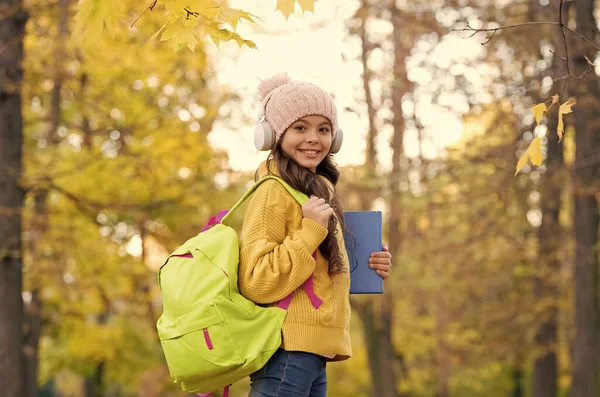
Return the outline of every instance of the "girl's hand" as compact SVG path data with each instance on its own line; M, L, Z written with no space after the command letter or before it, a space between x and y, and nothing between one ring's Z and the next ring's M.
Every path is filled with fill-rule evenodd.
M329 204L326 203L324 199L315 196L311 196L305 203L302 207L302 211L303 217L307 218L317 223L326 228L328 228L329 218L333 215L334 211Z
M369 261L371 268L376 270L379 275L384 279L388 279L390 269L392 265L391 262L392 257L389 251L388 245L385 243L383 243L383 252L375 252L371 254Z

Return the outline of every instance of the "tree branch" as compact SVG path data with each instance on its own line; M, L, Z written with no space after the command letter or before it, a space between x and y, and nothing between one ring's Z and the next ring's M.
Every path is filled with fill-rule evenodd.
M480 44L484 45L488 44L493 38L498 31L526 26L547 25L560 26L564 44L565 56L560 56L553 51L550 52L558 58L566 62L567 75L562 77L553 79L554 81L565 80L571 78L578 80L580 80L587 74L593 71L595 65L586 57L588 60L588 66L582 74L577 76L573 75L569 59L569 52L567 42L566 33L567 31L577 36L599 51L600 51L600 47L578 32L568 27L563 21L563 6L568 0L560 0L558 22L553 22L549 21L545 22L528 22L502 26L495 28L473 28L468 22L466 28L458 29L452 29L452 31L468 31L473 33L468 37L470 38L481 32L492 33L485 38L487 39Z
M548 22L528 22L510 25L497 27L498 28L474 28L467 24L467 27L461 29L455 28L451 31L466 31L473 32L473 34L467 38L473 37L476 33L490 32L494 33L498 31L514 28L526 26L543 25L547 25L562 26L566 30L576 35L596 49L600 52L600 47L587 38L576 31L563 24L556 22L546 21Z
M558 21L560 25L564 44L565 52L566 63L567 73L568 76L571 76L570 64L569 59L568 48L565 30L565 26L563 23L563 19L562 19L564 0L560 0L559 9L559 19Z
M134 27L135 24L148 10L153 11L153 10L156 5L158 0L154 0L151 5L146 8L142 13L142 14L138 16L138 17L131 25L131 27Z

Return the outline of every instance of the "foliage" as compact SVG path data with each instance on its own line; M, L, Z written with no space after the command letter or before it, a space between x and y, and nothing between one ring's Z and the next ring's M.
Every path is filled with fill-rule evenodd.
M541 146L541 141L539 137L535 137L523 155L519 160L516 169L515 176L529 160L533 165L540 166L542 163L543 156ZM560 105L558 112L558 122L557 133L559 138L559 142L562 141L564 130L564 125L563 116L566 114L572 113L572 108L576 103L576 99L570 97L568 101ZM538 126L542 118L559 100L559 95L557 94L552 96L550 108L547 107L546 103L540 103L531 108L533 111L534 118Z
M220 42L234 40L240 47L244 45L256 49L256 45L253 41L245 39L236 33L239 23L244 20L251 24L256 24L258 17L246 11L226 6L227 2L222 0L155 0L141 13L165 11L165 20L159 30L152 35L151 40L160 37L160 41L167 41L175 51L179 51L186 47L193 52L203 38L208 36L217 46ZM121 0L80 0L77 12L74 35L83 43L94 45L103 35L105 30L114 35L119 21L125 17ZM314 12L314 0L278 0L276 9L282 12L286 19L294 12L295 3L298 2L303 11L309 11ZM137 5L139 11L139 2L133 2Z
M196 233L206 219L226 201L231 202L238 189L215 187L215 176L227 176L227 156L211 149L207 139L215 120L228 114L221 109L224 102L235 103L235 96L216 84L210 58L199 43L194 54L176 54L168 48L151 42L148 47L138 45L139 38L160 25L159 15L148 15L137 33L127 30L120 18L113 18L115 29L112 37L99 36L92 47L82 45L77 38L68 34L73 22L73 7L60 10L57 3L50 7L41 7L33 1L30 5L31 15L25 45L27 53L23 94L25 126L25 173L22 182L28 192L24 217L26 291L39 290L43 304L43 321L40 363L40 384L59 376L67 369L90 380L100 365L106 367L104 385L117 384L123 391L132 392L138 387L136 380L165 366L154 324L160 311L154 272L164 258L164 253ZM170 388L167 375L159 387ZM65 17L62 27L57 17L62 11ZM207 196L208 191L220 193ZM102 4L99 12L107 11Z
M139 3L110 0L85 0L67 9L66 27L60 25L60 3L31 0L27 37L23 106L25 118L25 173L22 182L27 192L24 225L26 292L39 290L43 301L40 382L81 396L82 380L92 380L100 367L105 368L103 384L112 395L175 395L153 327L160 309L154 271L169 250L197 232L209 215L234 202L252 176L230 171L225 154L214 151L207 139L217 120L229 117L223 103L235 106L237 98L219 83L214 65L206 50L205 36L218 43L229 39L250 47L254 44L235 33L240 23L257 23L256 15L215 2L165 0L152 3L145 13ZM503 17L519 19L492 2L469 2L460 8L438 2L404 3L403 26L408 69L432 74L434 82L429 86L393 74L387 61L370 84L381 87L376 123L384 138L389 126L389 88L398 83L407 85L403 106L407 143L414 131L421 151L430 141L414 98L432 98L432 105L451 106L446 90L465 92L464 139L432 160L422 154L401 156L400 195L392 198L384 165L374 177L360 166L344 167L340 187L347 209L356 209L364 196L385 212L394 200L401 203L402 248L394 254L394 270L385 287L395 292L392 339L405 364L394 363L402 375L397 386L402 395L419 396L440 395L441 371L446 364L452 396L508 396L515 388L514 372L523 373L525 384L531 385L531 360L537 353L534 335L549 305L560 308L560 387L569 388L569 347L572 337L570 269L549 275L536 255L540 242L536 234L540 219L540 168L529 171L525 163L542 164L544 139L532 133L530 146L522 155L514 178L513 167L518 147L515 141L529 126L520 124L531 108L538 129L557 104L558 135L561 139L575 100L560 103L558 95L529 108L544 99L524 97L521 86L528 84L526 94L540 91L538 75L507 54L535 54L539 40L524 40L518 33L486 51L478 66L465 66L465 58L444 66L427 62L423 55L444 44L443 30L429 24L426 14L444 20L455 14L465 18ZM331 395L357 397L370 395L369 360L358 315L352 321L353 359L328 365ZM561 302L535 295L535 278L555 282ZM388 60L389 34L384 28L379 42L371 45L372 57ZM467 76L490 78L480 90L495 93L480 101ZM574 251L570 234L559 252L566 264ZM296 2L279 0L276 7L288 19ZM572 223L568 200L560 216L563 227L570 231ZM246 395L247 383L233 385L233 396ZM572 154L574 142L567 126L564 147ZM314 1L297 1L303 11L313 11ZM379 18L386 13L381 8L371 12ZM127 27L141 15L134 28ZM382 309L373 299L376 313Z

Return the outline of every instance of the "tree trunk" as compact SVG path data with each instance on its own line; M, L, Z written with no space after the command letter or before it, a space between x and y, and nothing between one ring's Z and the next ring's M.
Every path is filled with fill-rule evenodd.
M23 56L23 39L27 17L22 0L0 0L0 188L0 377L2 384L2 395L6 397L23 397L23 365L22 348L23 344L22 260L21 228L24 191L19 185L22 169L22 139L21 86L23 74L22 66Z
M547 170L540 182L542 222L538 231L539 249L538 256L539 264L538 268L541 273L536 279L536 296L539 301L547 301L552 302L549 307L543 309L541 313L542 321L536 332L535 340L537 352L534 367L533 397L557 397L557 325L558 311L556 305L558 298L558 292L557 285L553 280L560 271L559 251L561 238L561 230L559 222L561 191L560 176L563 163L562 145L558 141L558 137L555 132L557 126L556 117L550 117L548 123Z
M23 350L24 354L24 373L23 377L25 384L25 397L38 397L38 350L42 324L41 315L42 302L39 297L39 292L41 285L40 276L37 269L28 273L28 283L31 294L30 300L25 303L24 317L25 325L24 346ZM42 259L39 253L38 244L43 238L48 228L49 223L48 214L48 189L39 189L34 192L34 208L30 223L24 226L29 232L28 244L24 248L29 254L33 265L40 263Z
M386 291L382 297L360 301L353 299L351 300L353 307L357 310L363 325L363 333L367 349L368 363L371 375L372 395L386 397L398 397L395 368L397 363L403 364L402 356L396 354L392 339L392 326L393 301L390 289L386 287ZM375 122L376 113L370 88L371 72L368 66L368 57L373 45L368 40L366 29L367 21L370 15L370 4L368 0L362 0L361 5L355 17L360 20L360 25L355 32L359 37L362 45L361 61L363 66L363 87L365 95L369 125L368 129L365 168L367 181L372 183L377 176L375 140L377 133ZM374 192L370 187L361 193L360 201L362 210L370 210L372 202L375 197ZM390 249L392 253L395 246L390 239ZM395 222L393 212L390 217L390 222Z
M523 379L524 377L522 369L523 367L522 358L520 353L517 354L512 370L513 389L509 397L523 397L524 395L522 386L524 381Z
M85 379L85 397L103 397L103 382L105 362L99 362L96 367L93 375Z
M391 308L385 306L389 300L386 300L381 310L376 309L372 299L360 307L360 313L364 328L364 333L367 350L369 367L371 375L372 389L371 396L399 397L396 386L395 364L398 362L402 363L402 357L396 356L394 346L391 339L392 331L392 323Z
M435 332L436 338L437 356L438 384L438 389L437 397L450 397L450 375L451 371L449 353L445 337L448 320L448 314L445 302L444 288L441 286L437 292L436 301L436 327Z
M38 397L38 349L41 332L41 303L38 290L34 289L31 295L31 300L25 305L25 329L24 346L23 350L24 354L24 374L23 378L24 382L24 397Z
M376 170L376 153L375 140L377 133L375 122L375 118L376 110L373 103L372 93L370 87L371 77L372 73L368 66L368 59L371 52L371 48L372 44L368 40L366 28L367 21L370 13L369 0L362 0L358 13L361 20L360 26L358 29L358 35L361 41L361 61L363 68L363 73L362 78L363 84L363 88L365 95L365 102L367 106L368 124L368 128L365 165L367 170L367 177L374 177Z
M581 397L600 396L600 338L598 288L599 279L598 246L598 234L599 220L598 203L595 196L600 188L600 163L597 157L600 152L600 119L597 112L600 107L600 95L599 78L592 72L579 81L572 83L571 90L578 101L572 117L576 132L575 185L574 189L576 250L575 255L575 320L576 334L573 346L571 393L571 397ZM594 0L578 0L570 5L575 8L577 31L596 43L600 41L594 17ZM593 59L594 49L574 36L570 42L571 67L573 75L581 74L587 67L586 54Z
M397 363L402 363L403 359L401 355L396 354L392 339L393 317L393 294L391 288L386 288L385 292L381 298L380 310L373 310L373 301L367 306L363 316L372 383L372 396L391 397L399 396L397 388L398 379L396 373ZM394 79L392 93L393 126L394 130L391 145L393 151L392 168L390 175L390 215L388 223L389 231L388 235L390 252L399 252L401 242L400 221L400 158L403 153L403 136L405 124L401 106L402 97L406 88L402 82L406 80L405 55L400 28L400 11L396 6L395 2L391 0L390 5L391 18L394 29L393 39L395 48Z
M367 348L368 362L371 378L372 395L383 396L396 396L396 383L394 373L395 350L391 338L392 322L390 301L385 301L383 310L379 310L380 306L377 298L362 300L351 299L352 305L358 312L363 325L363 334ZM371 72L368 66L368 59L372 45L368 40L366 25L370 15L369 0L363 0L355 17L360 20L360 25L355 32L361 40L361 61L363 68L363 86L367 108L368 122L367 144L364 168L367 182L373 182L377 175L375 140L377 133L375 125L375 110L370 86ZM369 189L362 191L360 197L361 209L366 211L371 209L372 202L375 198L369 184Z
M59 143L61 139L58 133L58 129L59 125L62 120L61 113L61 93L64 77L64 64L66 56L65 54L66 50L65 40L68 34L68 25L67 25L70 0L58 0L59 11L58 30L55 42L53 63L54 71L53 85L51 95L49 121L47 136L49 141L54 145Z
M554 111L548 119L546 171L540 179L539 184L542 222L538 231L539 248L538 253L538 275L536 279L536 296L540 302L545 301L552 302L548 308L544 307L540 314L542 319L535 336L536 348L537 353L534 364L533 397L556 397L558 369L557 355L558 339L557 333L558 325L558 287L554 281L560 272L561 264L559 257L560 242L563 238L559 221L561 190L564 185L563 174L564 163L563 152L563 145L558 142L556 113ZM551 20L559 14L559 2L554 2L544 7L540 5L539 1L533 0L530 11L534 21ZM563 76L566 72L564 61L555 58L550 72L553 77ZM562 39L560 31L552 28L550 40L557 48ZM555 92L559 92L560 84L556 84ZM566 21L565 15L562 21Z

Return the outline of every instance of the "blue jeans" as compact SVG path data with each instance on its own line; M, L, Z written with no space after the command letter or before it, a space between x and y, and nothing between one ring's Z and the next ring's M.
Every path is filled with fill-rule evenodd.
M296 351L285 351L279 348L264 367L251 375L251 389L248 397L326 397L327 393L326 362L326 358L315 354Z

